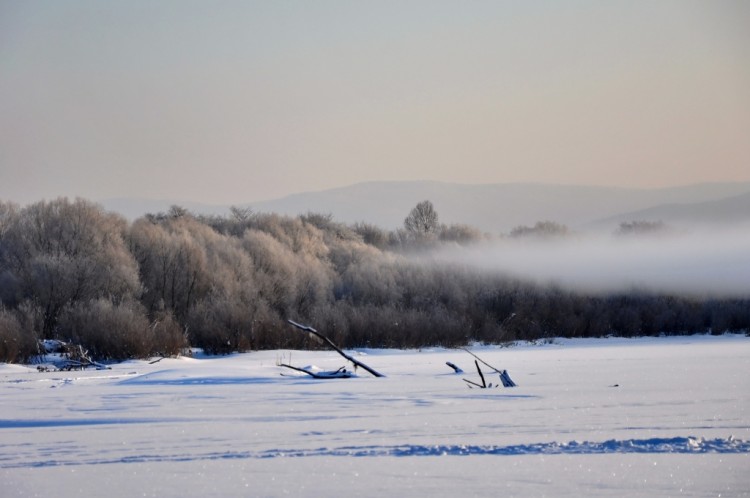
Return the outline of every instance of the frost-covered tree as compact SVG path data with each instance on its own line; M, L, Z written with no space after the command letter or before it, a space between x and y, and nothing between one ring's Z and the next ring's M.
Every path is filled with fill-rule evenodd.
M30 299L42 308L44 314L42 335L45 339L53 336L60 313L64 307L82 301L104 297L120 300L136 295L140 287L136 263L126 246L122 237L128 223L118 215L104 212L100 207L82 199L70 201L65 197L49 202L43 201L23 208L4 223L0 253L0 267L4 286L3 297L13 306Z
M184 318L192 304L206 293L209 283L209 273L206 260L205 244L196 236L201 233L206 237L220 236L201 223L189 216L167 219L157 224L144 217L134 223L130 232L130 248L138 262L141 279L144 285L142 300L151 312L164 309L172 310L179 319Z
M550 221L538 221L533 227L523 226L518 226L512 229L509 235L514 238L532 237L539 238L551 238L564 237L570 235L570 229L565 225Z
M435 210L433 205L428 199L417 204L410 212L404 221L404 228L413 235L421 236L429 234L433 234L437 232L439 228L438 214Z
M442 226L440 232L439 239L444 242L454 242L462 245L466 245L480 241L483 237L482 233L477 229L468 225L462 224L452 224L448 226Z

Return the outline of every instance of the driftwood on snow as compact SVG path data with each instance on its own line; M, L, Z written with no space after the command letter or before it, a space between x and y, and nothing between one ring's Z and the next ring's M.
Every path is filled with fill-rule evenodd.
M297 367L287 364L279 363L278 366L289 368L296 371L302 372L316 379L329 379L348 378L352 377L352 373L348 371L345 367L341 367L337 370L333 371L314 371L309 369Z
M453 369L455 373L463 373L463 370L452 362L446 362L446 365Z
M356 366L354 368L360 367L376 377L385 377L384 375L371 368L358 360L347 354L337 346L327 337L310 326L300 324L292 320L288 320L289 323L301 330L309 333L326 343L346 359Z
M483 389L488 388L492 388L493 384L491 383L487 384L486 380L477 360L475 360L475 364L482 383L480 384L477 383L464 378L463 380L467 383L469 388L472 388L472 385ZM499 387L498 385L494 385L495 388Z
M499 376L504 387L516 387L517 385L513 382L508 373L507 370L500 370L494 367L483 360L476 355L467 348L462 348L467 352L475 358L475 363L477 360L494 371L499 374ZM477 363L477 368L479 371L479 366ZM483 377L481 371L479 375Z
M112 369L110 367L92 360L87 351L80 345L72 345L59 341L59 346L63 352L63 356L60 360L53 362L54 367L58 370L62 371L83 370L92 366L98 370ZM38 371L49 371L38 368L37 368Z

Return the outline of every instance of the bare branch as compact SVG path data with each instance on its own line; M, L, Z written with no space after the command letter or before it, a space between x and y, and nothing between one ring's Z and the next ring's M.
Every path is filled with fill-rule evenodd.
M355 365L355 367L360 367L376 377L385 377L384 375L376 371L358 360L347 354L337 346L327 337L310 326L300 324L292 320L288 320L289 323L301 330L311 333L321 339L341 355Z

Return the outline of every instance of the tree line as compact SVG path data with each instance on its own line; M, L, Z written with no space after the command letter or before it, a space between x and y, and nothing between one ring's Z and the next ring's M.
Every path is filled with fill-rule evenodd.
M263 349L315 347L304 335L290 328L286 319L312 324L343 347L413 348L431 345L462 346L472 341L491 343L557 337L629 336L748 330L750 326L750 299L707 299L633 291L606 295L590 295L448 264L425 264L410 255L427 248L470 245L488 236L467 225L441 225L430 201L418 204L406 218L403 229L388 231L367 223L344 224L318 212L292 217L234 207L228 216L197 216L176 205L165 213L149 214L131 223L84 199L61 198L20 207L11 203L0 203L0 362L22 362L37 354L39 339L58 339L82 345L97 360L113 360L177 354L189 347L199 347L212 354ZM514 235L543 232L564 233L565 228L553 223L519 228Z

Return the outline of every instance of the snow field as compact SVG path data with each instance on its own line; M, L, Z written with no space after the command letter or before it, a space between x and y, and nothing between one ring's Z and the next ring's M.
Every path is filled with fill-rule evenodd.
M493 493L511 496L748 496L750 482L750 338L742 336L693 336L637 339L556 340L554 344L471 348L487 362L510 373L518 388L469 389L462 378L478 381L472 357L462 350L362 351L358 359L388 376L379 380L360 370L354 379L318 380L275 366L278 359L296 365L335 369L346 363L336 352L270 351L200 359L166 359L154 364L138 361L112 365L112 370L40 373L21 366L0 365L0 479L3 496L72 496L99 490L110 496L375 496L384 494L485 496ZM444 362L454 362L465 371L456 375ZM499 383L498 376L483 368L488 382Z

